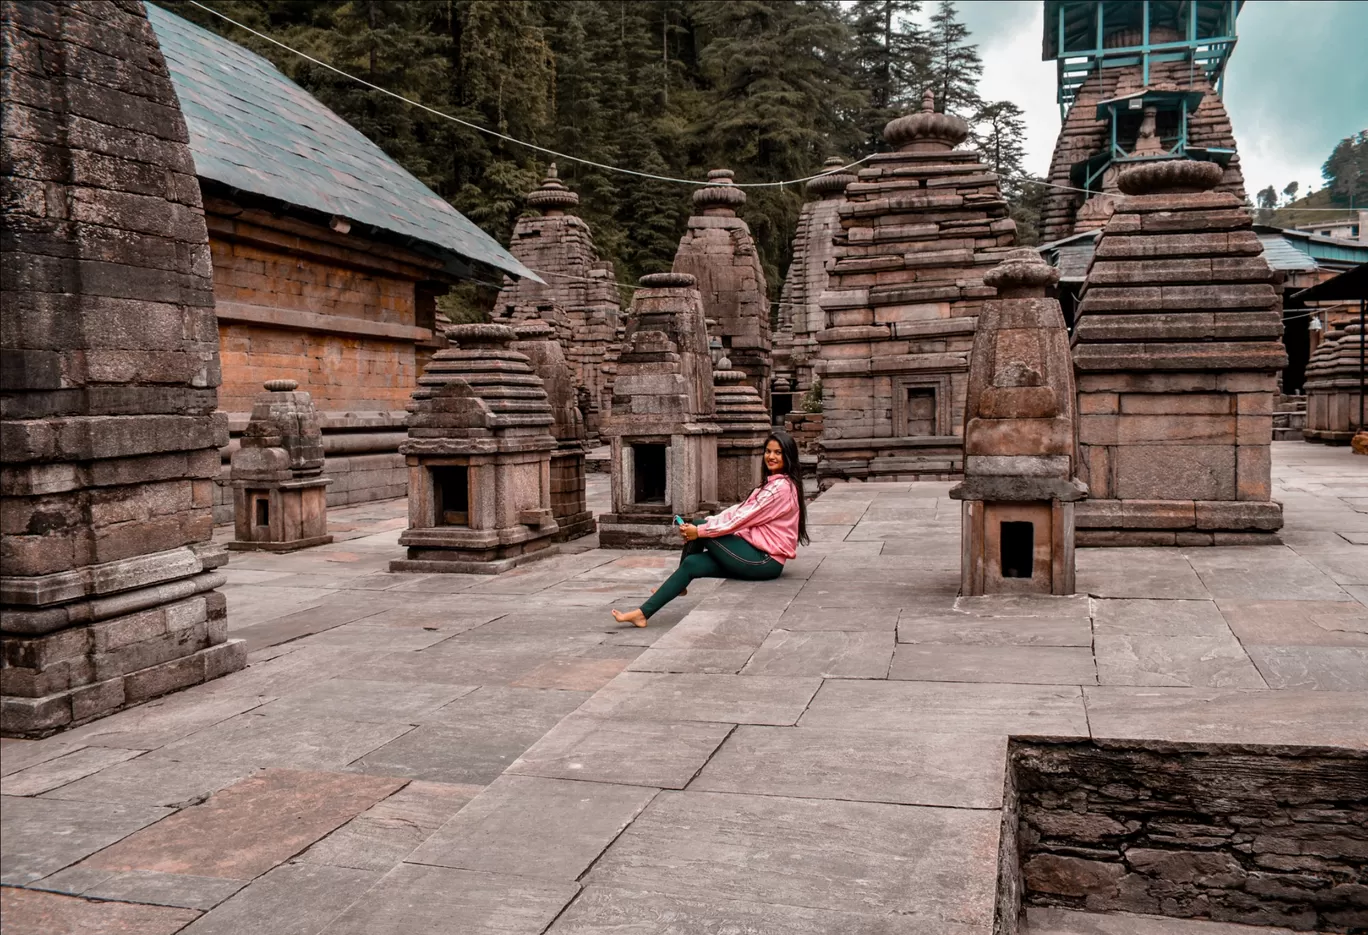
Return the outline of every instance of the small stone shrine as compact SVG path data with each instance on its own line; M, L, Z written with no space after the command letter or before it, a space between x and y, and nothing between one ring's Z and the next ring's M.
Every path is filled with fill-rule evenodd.
M723 350L769 408L772 341L766 283L758 254L747 223L736 215L736 209L746 201L745 191L732 184L732 170L716 169L709 172L709 183L694 192L692 198L696 213L691 216L673 262L672 272L693 275L702 298L705 318L715 321Z
M323 476L324 454L322 430L309 393L297 390L298 382L286 378L264 383L265 392L254 400L251 416L241 438L241 447L232 454L230 474L234 500L235 540L228 543L228 549L285 552L332 542L334 537L327 534L326 488L332 481Z
M558 329L558 336L576 385L588 389L589 407L585 413L585 425L591 439L597 439L600 419L599 399L604 389L602 367L618 326L620 299L612 263L599 260L589 227L584 220L568 212L577 206L580 198L559 179L556 165L552 163L541 186L526 195L526 204L540 214L524 214L517 220L509 247L510 253L545 279L545 285L525 279L508 282L497 297L492 317L496 323L535 317L547 318L548 305L563 311L568 329Z
M879 480L956 479L963 466L963 414L969 353L981 302L994 294L980 278L1015 241L1015 230L996 178L975 152L954 150L970 135L967 122L954 115L935 112L933 95L927 91L920 112L890 120L883 135L895 151L872 156L837 208L844 230L838 234L827 290L820 298L826 325L816 336L820 356L815 369L823 387L825 408L817 474L824 485L836 478Z
M717 440L717 499L723 506L739 502L761 483L763 475L762 448L771 430L771 425L762 401L752 386L747 383L745 373L731 368L731 361L723 355L713 373L716 420L722 431Z
M1086 488L1074 477L1076 437L1075 390L1068 335L1059 302L1045 293L1060 275L1031 248L1012 251L1004 263L985 274L984 283L998 290L998 298L984 301L971 351L965 417L965 479L949 495L962 501L961 595L1009 593L1070 594L1074 593L1074 503L1086 496Z
M1303 386L1307 399L1307 415L1303 434L1305 440L1333 444L1349 444L1360 428L1360 399L1363 387L1360 371L1364 340L1360 325L1356 321L1340 327L1333 326L1308 362Z
M220 366L207 232L184 118L142 3L39 4L5 2L0 37L0 85L5 91L0 138L0 195L3 234L0 420L0 629L3 635L0 729L6 736L40 736L239 669L246 664L245 643L228 639L223 547L212 542L213 482L229 426L216 411Z
M448 348L436 352L424 370L410 406L409 438L400 445L409 469L409 525L398 541L407 548L407 558L390 562L391 571L497 574L531 560L554 554L558 527L553 515L551 493L551 458L558 445L551 433L554 418L546 392L527 355L511 347L517 335L510 326L494 324L463 324L447 328Z
M1119 174L1118 184L1125 195L1100 235L1079 302L1073 339L1079 401L1079 472L1091 494L1077 510L1077 545L1196 545L1268 541L1282 524L1282 506L1271 499L1272 408L1278 372L1285 365L1278 276L1269 266L1240 197L1213 189L1224 176L1220 165L1186 160L1163 160L1130 166Z
M794 403L811 387L817 348L814 336L824 327L823 312L817 301L827 287L828 265L835 257L834 237L842 231L839 209L847 185L857 179L851 171L840 171L847 161L837 155L827 159L823 168L826 173L805 183L807 193L817 198L802 205L792 246L792 259L781 290L778 311L779 328L775 338L775 371L789 380Z
M577 388L554 329L547 321L533 320L514 324L516 339L512 349L527 355L533 369L543 381L554 420L550 431L558 444L551 457L550 474L552 511L558 527L556 541L561 542L591 534L596 530L596 524L586 502L586 436L583 416L578 404Z
M644 276L634 297L621 352L617 362L612 407L603 426L603 435L611 443L612 512L600 517L600 544L606 548L657 548L678 546L680 540L672 522L675 514L694 522L716 509L718 501L717 437L721 431L716 422L713 374L702 302L692 274L662 273Z

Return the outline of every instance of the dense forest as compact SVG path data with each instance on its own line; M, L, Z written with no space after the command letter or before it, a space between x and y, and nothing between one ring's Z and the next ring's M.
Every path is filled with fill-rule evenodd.
M703 180L709 168L730 167L742 183L809 177L832 153L856 159L880 148L883 124L918 104L926 87L935 89L938 106L970 119L983 157L999 169L1028 241L1040 187L1022 182L1023 126L1020 109L1008 101L983 101L976 92L982 65L972 38L948 0L924 11L917 0L431 0L204 0L206 5L310 55L444 113L568 154L660 175ZM392 100L264 41L183 0L159 0L164 6L268 58L498 240L506 244L526 193L541 181L547 157ZM560 161L560 177L582 195L579 212L591 225L601 254L617 263L620 281L669 267L690 208L689 187ZM744 210L774 291L789 261L790 242L803 196L801 185L751 190Z

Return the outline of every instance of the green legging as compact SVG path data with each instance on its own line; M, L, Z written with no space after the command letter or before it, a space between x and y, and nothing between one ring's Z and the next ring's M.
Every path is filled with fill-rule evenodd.
M662 584L640 608L644 616L649 619L662 607L680 594L693 579L703 577L727 577L748 580L768 580L779 577L784 565L736 535L730 534L715 538L700 538L686 542L678 569Z

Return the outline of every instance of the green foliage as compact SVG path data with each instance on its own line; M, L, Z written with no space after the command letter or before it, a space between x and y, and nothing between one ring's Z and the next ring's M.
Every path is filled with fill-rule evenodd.
M559 152L657 175L703 180L709 168L730 167L740 182L778 181L810 175L833 153L856 158L882 148L883 124L918 104L926 86L936 87L939 105L973 117L981 106L974 89L982 66L952 3L941 1L927 28L919 23L919 0L357 0L204 0L212 7L295 48L436 110ZM475 131L373 91L255 37L182 0L155 0L176 12L266 57L503 244L507 243L527 192L538 185L550 157ZM689 187L557 159L561 179L582 196L578 212L590 224L602 255L615 263L620 282L669 268L691 207ZM751 189L740 213L752 227L773 298L787 265L803 191L796 187ZM1001 101L982 109L1000 165L1020 166L1020 111ZM445 298L443 308L455 319L490 308L498 285L466 285Z
M1336 207L1368 207L1368 130L1364 130L1339 142L1323 166L1322 173L1331 192L1332 201Z
M822 384L819 378L814 379L809 389L802 397L799 404L800 411L807 413L821 413L823 409L823 395Z

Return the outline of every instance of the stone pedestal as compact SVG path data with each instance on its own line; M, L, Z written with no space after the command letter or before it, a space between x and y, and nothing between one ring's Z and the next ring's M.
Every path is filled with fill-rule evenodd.
M837 206L843 229L838 235L827 290L820 298L826 325L816 336L820 356L815 368L823 388L823 428L818 469L821 484L840 478L867 480L955 479L963 469L963 414L968 358L980 304L994 293L980 279L1014 241L1015 228L994 176L973 152L953 149L969 135L968 125L958 117L935 112L929 91L920 112L890 121L883 134L896 151L873 156L845 191L845 201Z
M1306 423L1303 433L1305 440L1331 444L1348 444L1362 427L1359 416L1362 387L1360 365L1364 336L1356 320L1342 328L1330 330L1307 364L1304 388L1307 400Z
M333 537L327 534L326 487L332 482L322 475L324 455L321 427L309 393L298 391L295 380L282 379L265 382L266 393L257 397L239 449L232 455L230 472L234 503L235 540L227 544L229 549L286 552L333 542Z
M1210 190L1223 178L1220 166L1181 159L1138 164L1120 173L1118 183L1126 196L1103 230L1080 299L1073 341L1079 399L1080 475L1090 488L1090 499L1077 510L1077 545L1194 545L1272 541L1282 522L1282 505L1271 500L1270 453L1273 402L1279 369L1285 367L1278 276L1268 265L1241 200L1234 194Z
M589 442L596 443L601 419L599 402L605 388L602 367L620 321L620 299L612 263L599 260L588 224L570 212L579 204L579 196L560 181L554 162L541 186L527 195L527 205L540 214L523 214L516 223L508 250L545 280L544 284L525 279L510 281L499 294L492 314L495 323L510 323L519 319L546 317L545 309L552 306L564 315L566 327L557 333L576 386L588 390L588 407L583 415Z
M623 347L616 366L612 408L604 422L603 435L611 443L612 512L600 517L600 544L606 548L669 548L681 543L672 521L675 514L695 522L717 509L717 436L722 432L716 423L711 361L702 302L691 274L666 273L643 276L632 305Z
M407 558L390 562L391 571L496 574L531 560L554 554L558 529L551 503L551 457L558 444L549 432L554 420L543 384L526 355L512 348L516 333L506 325L469 324L450 327L445 334L451 346L434 354L424 371L410 407L409 437L400 447L409 468L409 525L398 541L407 548Z
M5 118L0 134L3 321L0 408L0 628L2 639L0 733L37 737L238 669L246 663L243 642L227 641L222 566L228 553L212 543L213 482L228 423L215 413L220 372L208 242L186 127L160 51L140 3L43 4L5 2L1 35Z
M553 329L547 321L533 320L514 325L517 338L512 347L527 356L534 370L543 381L554 420L550 431L558 444L551 457L551 495L552 511L558 527L556 541L561 542L592 534L597 528L586 502L586 432L573 378Z
M962 500L962 535L961 594L968 595L1027 593L1065 595L1075 592L1074 503L1086 496L1086 487L1074 478L1076 436L1074 380L1066 327L1058 300L1046 297L1046 290L1059 276L1030 248L1016 251L984 277L985 284L998 290L998 297L984 302L971 352L965 419L965 480L950 491L950 497Z
M771 426L762 401L746 380L746 373L730 368L730 361L723 357L713 375L717 422L722 431L717 440L718 481L717 498L722 505L740 502L761 483L763 476L762 454Z
M674 272L693 275L703 302L704 317L713 321L724 352L760 396L768 412L769 407L772 340L766 284L762 267L747 223L736 215L736 208L745 203L745 192L732 184L732 171L718 168L709 172L709 184L693 193L694 215L689 218L687 230L679 245L672 268Z

